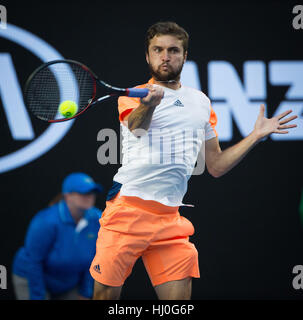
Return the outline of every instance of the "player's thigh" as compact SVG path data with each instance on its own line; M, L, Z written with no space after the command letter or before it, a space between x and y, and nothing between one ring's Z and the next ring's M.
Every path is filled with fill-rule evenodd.
M160 300L190 300L191 298L192 286L192 278L190 277L185 278L185 279L169 281L154 287L157 295Z
M121 294L122 286L117 287L105 285L96 281L94 283L94 290L93 299L96 300L117 300L119 299Z
M191 277L199 278L200 276L199 270L198 253L194 245L188 241L188 238L181 238L179 239L174 239L151 244L147 250L146 249L142 256L143 262L153 286L155 287L161 284L168 283L177 280L182 280Z

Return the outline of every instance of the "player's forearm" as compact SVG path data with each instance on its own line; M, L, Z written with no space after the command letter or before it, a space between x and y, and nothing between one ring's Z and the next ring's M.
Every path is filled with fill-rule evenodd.
M254 132L253 132L238 143L233 146L226 149L218 154L213 164L213 170L214 176L219 177L223 175L229 171L239 163L255 145L260 141Z
M147 131L149 128L154 110L155 110L155 107L149 107L141 103L136 109L132 111L128 119L128 126L129 130L133 132L135 135L143 135L137 129L139 129ZM135 132L133 131L136 130ZM137 130L137 134L136 133Z

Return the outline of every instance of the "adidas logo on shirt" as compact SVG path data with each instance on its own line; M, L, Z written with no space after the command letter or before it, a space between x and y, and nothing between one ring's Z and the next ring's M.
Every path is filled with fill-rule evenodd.
M183 103L182 103L179 99L175 101L174 104L176 106L180 107L184 107Z

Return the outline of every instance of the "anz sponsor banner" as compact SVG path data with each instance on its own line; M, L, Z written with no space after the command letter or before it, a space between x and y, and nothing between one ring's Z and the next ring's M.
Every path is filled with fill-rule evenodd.
M303 110L303 61L271 61L267 64L263 61L246 61L243 65L243 83L232 63L225 60L208 62L207 70L199 70L197 61L187 61L184 66L181 78L183 84L203 91L206 87L200 83L199 73L207 71L207 90L218 119L217 130L220 141L231 141L233 137L232 119L243 137L247 136L252 130L259 111L259 107L261 103L267 104L267 82L274 86L289 86L284 98L276 108L275 115L292 108L299 117L297 121L298 127L287 135L271 135L271 140L303 140L303 122L301 117ZM11 134L14 140L30 141L25 147L0 158L0 173L20 167L38 158L56 145L65 135L73 124L73 120L59 124L51 124L40 136L36 137L29 116L25 107L21 89L13 61L12 53L1 49L0 56L0 96ZM0 37L7 39L30 51L43 62L63 58L61 54L52 46L32 33L8 23L6 29L0 29ZM268 70L268 79L266 79L266 70ZM62 93L65 89L60 86Z
M233 137L233 128L232 121L233 119L240 132L243 137L247 136L252 130L258 115L261 102L267 105L267 82L274 86L289 86L284 98L276 108L274 116L290 109L299 117L295 122L299 125L296 129L291 131L286 135L278 135L272 134L270 139L277 140L303 140L303 121L302 117L303 111L303 61L278 61L273 60L267 64L262 61L246 61L243 65L243 83L241 80L234 66L229 61L210 61L207 68L208 84L208 95L212 102L212 106L218 117L218 123L216 129L218 133L220 141L230 141ZM194 61L190 61L185 64L181 80L183 84L201 90L201 86L198 67ZM270 78L266 79L266 69Z

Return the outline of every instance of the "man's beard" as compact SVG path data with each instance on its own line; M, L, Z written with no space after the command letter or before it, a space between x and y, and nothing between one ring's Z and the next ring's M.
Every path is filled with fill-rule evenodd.
M148 64L151 75L156 81L161 81L165 82L174 81L179 81L180 79L180 75L183 67L184 61L183 62L177 69L173 70L169 64L168 67L168 72L163 73L163 70L161 73L160 69L162 65L160 65L157 69L157 70L154 69L151 64Z

